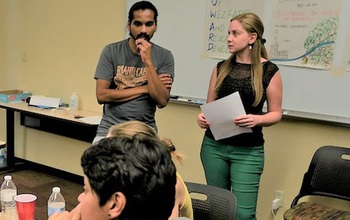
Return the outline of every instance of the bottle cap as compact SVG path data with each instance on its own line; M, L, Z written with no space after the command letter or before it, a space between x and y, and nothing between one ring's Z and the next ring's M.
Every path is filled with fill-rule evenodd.
M53 187L52 190L52 192L57 193L61 192L60 191L60 187Z
M7 180L11 180L12 178L12 176L8 175L4 176L4 179Z

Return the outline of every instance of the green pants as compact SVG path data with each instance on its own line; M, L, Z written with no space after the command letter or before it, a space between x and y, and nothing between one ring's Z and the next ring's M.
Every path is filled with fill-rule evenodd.
M264 150L263 146L249 147L240 147L225 145L223 145L209 138L204 137L201 150L201 159L206 178L207 184L231 190L235 195L237 199L237 213L236 220L252 220L256 219L256 210L260 177L263 171L264 163Z

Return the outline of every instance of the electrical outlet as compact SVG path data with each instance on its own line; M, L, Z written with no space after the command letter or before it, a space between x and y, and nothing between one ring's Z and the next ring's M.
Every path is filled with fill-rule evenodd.
M279 190L275 190L275 199L279 199L279 206L282 207L283 205L284 192Z
M274 199L272 202L272 208L275 212L276 211L279 209L280 205L280 200L278 199Z

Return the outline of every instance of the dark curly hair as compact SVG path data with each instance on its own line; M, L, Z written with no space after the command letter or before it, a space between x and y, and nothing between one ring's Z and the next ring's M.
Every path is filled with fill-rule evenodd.
M174 205L176 178L176 169L171 159L171 155L163 143L157 138L136 135L132 137L124 137L120 136L103 139L86 150L81 157L81 164L84 173L87 177L92 189L98 195L100 207L104 205L114 193L119 192L123 193L126 198L126 205L121 215L118 219L126 219L130 220L139 219L149 219L162 220L167 219L171 214Z
M148 9L153 11L154 13L154 20L156 25L157 23L158 11L157 9L151 2L147 1L140 1L138 2L137 2L133 5L131 7L128 14L128 23L131 23L134 18L134 12L140 10L144 10Z

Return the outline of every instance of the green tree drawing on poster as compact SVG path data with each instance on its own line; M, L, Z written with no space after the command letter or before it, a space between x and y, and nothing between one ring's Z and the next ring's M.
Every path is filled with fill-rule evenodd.
M326 64L330 65L332 63L333 59L334 50L332 46L336 39L337 34L337 30L339 23L339 17L332 17L322 21L322 22L317 24L313 30L309 33L309 37L305 40L304 47L306 50L306 54L310 54L303 59L305 63L318 64Z

